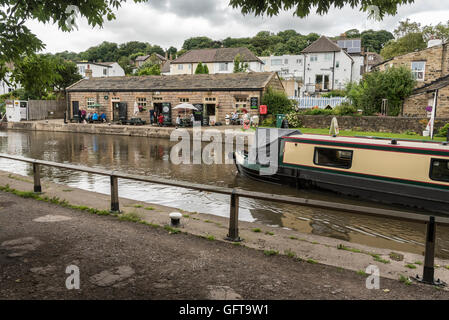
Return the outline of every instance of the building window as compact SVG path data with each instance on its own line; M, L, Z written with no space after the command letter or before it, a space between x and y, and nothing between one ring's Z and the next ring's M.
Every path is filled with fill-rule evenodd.
M415 61L414 63L413 61L411 67L414 78L418 81L424 81L425 73L425 68L426 62L424 61Z
M178 64L178 70L183 70L183 64Z
M325 166L338 168L345 169L350 169L352 165L353 151L349 150L344 150L324 148L315 148L315 154L314 161L315 165Z
M318 56L317 55L313 55L311 56L310 57L310 62L314 62L318 61Z
M449 182L449 160L443 159L432 159L431 164L430 174L430 178L433 180L440 181Z
M325 57L325 61L331 61L332 60L332 56L334 56L330 53L326 53L324 57Z
M180 102L189 102L189 98L179 98Z
M203 100L205 100L205 102L216 102L216 98L214 97L207 97Z
M282 65L282 59L272 59L271 61L271 65L274 66Z
M95 98L87 98L87 108L93 108L93 107L95 104Z
M103 69L103 75L107 75L107 69Z
M138 106L143 108L147 106L147 99L145 98L139 97L138 96L137 101Z
M219 63L219 71L228 71L228 63Z
M80 66L79 69L79 73L82 75L84 75L85 71L85 67L84 66Z
M336 68L339 68L340 66L340 62L338 61L336 61Z
M284 64L288 64L288 59L284 59Z
M374 56L373 55L369 55L368 58L369 61L374 61Z
M302 64L302 59L297 59L296 62L298 64Z
M153 101L161 101L164 99L161 97L153 97Z

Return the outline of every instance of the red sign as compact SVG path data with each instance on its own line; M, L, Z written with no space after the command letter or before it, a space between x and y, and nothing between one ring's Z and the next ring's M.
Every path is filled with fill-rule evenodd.
M260 105L259 107L259 111L261 115L266 115L267 113L267 106L265 105Z

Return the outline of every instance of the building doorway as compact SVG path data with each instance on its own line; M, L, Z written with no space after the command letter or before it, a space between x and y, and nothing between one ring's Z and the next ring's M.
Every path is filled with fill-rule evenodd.
M127 104L122 102L113 102L113 121L116 122L127 120Z
M154 103L154 110L155 120L157 121L158 118L161 113L164 117L164 120L163 125L167 125L168 126L172 124L172 116L171 103Z
M205 115L204 113L204 118L208 123L206 124L211 125L215 125L216 121L217 121L216 106L215 104L206 104L206 106L204 109Z
M325 91L329 90L329 75L316 75L315 85L316 91Z
M79 114L79 101L72 101L72 120L80 121Z

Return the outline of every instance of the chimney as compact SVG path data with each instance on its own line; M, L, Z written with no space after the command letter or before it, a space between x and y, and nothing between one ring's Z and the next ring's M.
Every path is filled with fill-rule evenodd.
M168 53L166 50L165 55L165 59L168 60Z
M168 60L172 61L173 60L173 56L174 55L170 54L170 59Z
M86 68L85 74L86 78L90 79L90 77L91 79L93 74L92 69L90 69L90 65L87 65L87 70Z

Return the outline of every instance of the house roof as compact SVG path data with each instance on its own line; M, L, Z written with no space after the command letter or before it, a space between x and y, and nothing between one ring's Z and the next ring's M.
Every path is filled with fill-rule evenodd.
M81 61L83 62L76 62L77 65L81 64L85 64L96 65L106 67L112 68L112 64L116 62L87 62Z
M99 92L122 91L138 91L142 92L147 91L208 91L212 90L217 91L237 91L260 90L266 87L268 83L273 77L277 77L276 72L263 72L253 73L214 74L174 75L166 76L133 76L96 78L84 79L65 89L70 92Z
M445 76L440 78L422 87L418 88L413 91L412 95L415 95L430 92L449 86L449 74Z
M175 64L186 63L196 63L203 62L201 63L222 62L233 62L235 58L238 54L242 57L242 61L249 62L255 61L262 62L258 57L247 48L243 47L239 48L227 48L207 49L203 49L191 50L187 52L178 58L171 62Z
M145 56L140 56L136 57L135 61L146 61L149 57L150 59L151 55L143 55ZM163 56L157 53L155 53L155 56L161 60L164 61L168 60Z
M316 53L335 52L340 52L342 49L336 44L328 38L326 36L322 36L302 51L302 53Z

